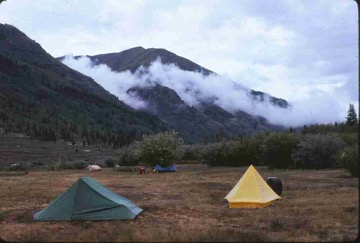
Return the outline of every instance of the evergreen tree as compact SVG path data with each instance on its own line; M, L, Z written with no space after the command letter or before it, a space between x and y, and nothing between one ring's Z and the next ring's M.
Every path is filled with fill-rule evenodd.
M302 131L301 129L302 134L307 134L308 133L308 129L306 125L304 125Z
M357 115L353 104L350 104L349 107L347 116L346 120L346 124L350 126L357 124L358 120L357 119Z
M220 142L224 139L225 135L224 130L223 128L220 128L218 134L217 133L215 140L216 138L216 142Z

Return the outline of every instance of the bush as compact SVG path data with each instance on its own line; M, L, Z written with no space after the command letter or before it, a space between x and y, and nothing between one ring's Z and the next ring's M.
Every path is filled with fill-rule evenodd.
M263 133L258 133L249 138L249 142L248 146L250 157L247 159L254 165L262 165L264 164L262 152L262 145L264 141L270 134L269 132L261 132Z
M233 164L234 156L234 142L227 142L223 141L223 142L209 144L205 146L205 153L204 160L205 158L205 163L210 165L212 166L229 165Z
M336 153L342 149L345 145L344 141L336 136L332 135L327 135L315 134L313 135L307 135L298 145L292 156L295 162L295 167L300 168L314 169L327 168L331 168L338 167L339 163L337 162L335 157Z
M76 169L78 170L85 169L88 165L89 164L83 161L80 162L76 162L72 163L72 169Z
M347 133L343 134L339 134L339 138L341 138L346 144L348 146L358 145L359 143L359 138L358 133Z
M202 160L204 156L204 146L199 144L194 144L196 145L185 145L181 146L182 154L182 160Z
M13 166L11 166L7 169L10 171L26 171L28 169L26 165L22 163L17 164L19 165Z
M261 149L262 142L264 137L262 135L258 135L251 138L242 138L237 140L235 144L235 160L236 166L243 166L252 164L253 165L257 165L262 164Z
M90 164L95 165L97 165L103 168L107 167L106 166L105 162L103 161L98 161ZM90 163L87 163L87 167L89 164Z
M113 158L109 158L105 161L105 165L108 167L115 167L115 164L119 162L115 159Z
M124 166L132 166L136 165L140 162L141 162L139 145L136 143L134 143L127 147L123 148L120 150L119 165Z
M269 135L264 133L259 133L252 137L248 138L239 137L234 141L225 141L218 143L209 144L204 147L203 156L207 164L214 166L222 165L225 166L247 166L251 164L256 165L261 164L262 159L261 156L261 147L263 140Z
M359 145L357 144L352 146L347 147L339 152L337 157L342 167L343 167L350 172L351 175L355 177L359 177Z
M46 165L45 164L45 169L48 170L53 171L57 169L57 165L54 163Z
M69 170L75 169L80 170L85 169L88 165L89 164L83 161L76 162L70 163L72 162L66 162L62 161L64 162L59 162L47 165L46 168L48 170L58 170L71 169Z
M300 141L299 135L294 133L272 133L264 139L260 149L263 161L264 164L272 168L287 168L293 166L294 162L291 155L293 150L294 150Z
M183 142L181 138L178 137L178 133L174 131L170 131L166 132L160 133L153 135L143 135L143 140L139 143L140 155L141 159L145 162L153 166L157 164L163 166L167 166L173 162L180 159L182 156L181 146Z

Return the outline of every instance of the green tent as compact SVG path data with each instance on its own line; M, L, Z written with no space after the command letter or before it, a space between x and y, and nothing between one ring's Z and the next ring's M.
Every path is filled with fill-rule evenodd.
M34 220L110 220L133 219L143 210L135 205L129 200L116 194L93 179L89 177L83 177L76 181L73 185L60 195L45 208L34 215Z

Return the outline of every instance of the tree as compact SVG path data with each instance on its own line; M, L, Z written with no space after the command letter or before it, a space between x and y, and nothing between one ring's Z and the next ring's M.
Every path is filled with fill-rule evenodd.
M355 177L359 177L359 146L358 144L354 144L354 145L347 147L339 153L338 158L342 166L351 173L351 175Z
M158 164L162 166L166 166L175 161L181 158L182 155L181 146L183 143L182 139L178 137L178 133L174 131L168 131L170 132L165 132L152 135L143 135L143 138L139 145L140 149L140 155L144 162L151 164L149 165L154 165Z
M266 165L272 168L287 168L293 166L294 162L291 156L292 151L294 150L300 141L300 137L295 133L272 133L264 139L260 147L261 152L264 165Z
M220 142L225 138L225 134L224 129L222 126L219 130L218 134L216 136L216 142Z
M338 167L339 164L336 158L336 153L342 149L345 145L344 141L337 136L332 134L325 134L327 135L319 134L306 135L306 136L297 146L295 151L292 154L292 159L294 160L296 168L312 169L333 168Z
M349 104L349 107L347 116L346 120L346 124L350 126L357 124L358 120L357 119L357 115L353 104Z
M302 134L307 134L308 133L308 129L306 125L304 125L302 130L301 131Z

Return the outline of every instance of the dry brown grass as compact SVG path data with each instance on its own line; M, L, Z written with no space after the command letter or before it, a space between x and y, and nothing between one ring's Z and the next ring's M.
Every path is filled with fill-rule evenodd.
M84 161L90 163L104 162L108 158L117 157L120 150L109 147L99 147L95 145L83 145L79 143L75 146L70 143L59 140L55 143L36 140L31 139L23 134L9 133L8 134L0 136L0 166L7 165L13 163L30 163L34 162L39 163L49 164L49 162L62 162L60 161L73 162ZM79 152L75 152L77 148Z
M244 173L246 168L228 168L222 167L206 168L201 165L178 165L178 172L158 174L149 173L142 175L135 173L117 172L109 169L96 173L84 171L56 171L52 172L38 171L22 176L14 176L0 177L0 235L3 239L11 241L90 241L94 242L119 241L163 241L167 242L182 241L208 242L235 241L342 241L355 239L358 234L358 179L350 178L345 170L322 170L316 171L302 170L269 170L264 167L257 168L263 177L276 176L282 179L284 186L282 199L265 208L259 209L229 209L224 198ZM128 198L144 210L135 220L123 221L107 221L97 222L93 221L73 222L34 222L31 217L82 176L91 176L115 192Z

